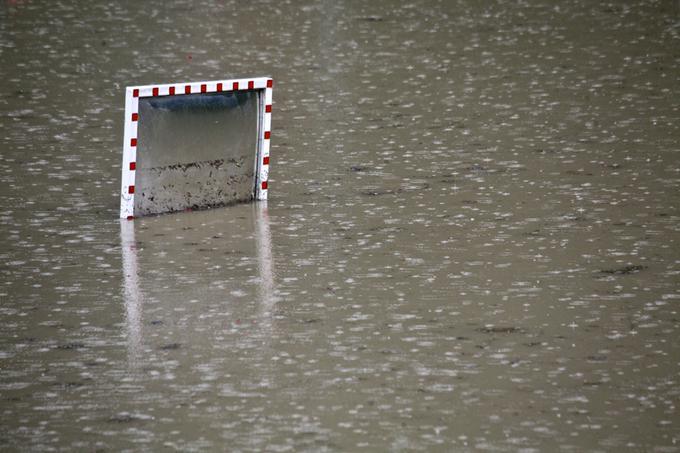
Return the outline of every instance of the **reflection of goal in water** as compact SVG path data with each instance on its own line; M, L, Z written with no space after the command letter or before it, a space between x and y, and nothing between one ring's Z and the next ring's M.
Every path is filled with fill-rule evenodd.
M177 290L155 285L153 272L158 270L159 262L182 263L182 248L170 249L167 257L161 257L151 248L138 247L138 243L148 243L150 238L156 237L159 231L166 231L169 219L160 219L156 224L151 223L136 232L135 228L136 222L120 220L120 237L123 279L122 290L125 313L125 333L127 344L128 367L132 370L148 364L154 358L149 345L158 338L149 330L150 321L168 316L170 320L176 314L175 310L181 307L185 322L189 319L196 321L198 329L190 329L182 335L186 338L187 346L200 348L202 344L213 342L209 318L203 318L203 308L198 311L185 311L187 300L194 296L200 296L204 308L214 301L215 293L206 290L206 286L194 285ZM251 215L240 224L239 237L251 237L255 245L252 257L257 261L257 306L250 314L254 322L248 330L253 337L261 337L265 346L271 338L274 327L274 307L276 299L276 285L271 233L267 205L267 201L251 205ZM154 302L158 302L158 289L162 295L162 310L153 309ZM196 228L189 230L199 235L206 231ZM259 348L263 355L271 352L268 348ZM232 311L226 304L220 314ZM145 306L153 314L144 316ZM206 217L201 217L197 222L203 223ZM243 282L237 282L239 288Z
M127 87L126 104L121 193L120 217L125 218L191 209L200 209L256 199L266 200L268 190L269 146L271 130L272 80L268 78L255 78L178 84Z

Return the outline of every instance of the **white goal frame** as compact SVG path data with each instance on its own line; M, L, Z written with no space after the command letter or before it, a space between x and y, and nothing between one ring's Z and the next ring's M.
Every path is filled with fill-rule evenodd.
M266 200L268 193L269 159L270 147L273 80L267 77L250 78L152 85L126 87L124 134L121 183L120 218L127 219L134 219L135 178L136 171L138 126L140 120L138 106L139 98L150 97L229 92L244 90L262 90L264 95L258 96L258 134L256 156L254 198L258 200Z

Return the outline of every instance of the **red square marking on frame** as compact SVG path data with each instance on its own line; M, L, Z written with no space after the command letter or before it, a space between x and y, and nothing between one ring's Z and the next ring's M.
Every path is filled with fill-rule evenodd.
M239 82L233 82L233 90L239 90Z
M271 133L270 131L265 131L264 134L264 139L270 139Z
M248 84L248 89L252 90L253 88L254 90L254 81L249 81Z
M191 94L191 87L190 85L186 85L185 88L185 94Z
M134 220L134 216L127 216L127 220Z
M136 147L137 145L137 138L132 138L130 144L131 147Z
M202 84L200 88L201 89L201 93L206 93L207 91L207 86L206 84Z
M268 189L268 183L267 181L263 181L261 186L263 191Z
M153 90L153 96L158 96L159 94L159 89L158 87L154 87Z
M269 156L265 156L263 159L263 165L269 165Z
M223 91L223 85L222 83L218 83L216 87L216 91L220 92Z
M135 122L136 120L137 122L139 117L138 113L133 113L132 112L131 121Z
M133 97L138 97L139 95L139 89L134 89L133 92Z
M129 167L130 171L135 171L136 169L136 162L130 162Z
M273 81L272 79L268 79L267 82L266 86L269 88L272 88L273 86Z
M173 86L174 87L170 87L169 90L169 94L171 95L175 95L175 87Z
M134 185L130 185L128 189L128 193L130 194L134 194L135 188L135 186Z
M267 113L271 113L272 109L272 105L266 105L265 108L265 112Z

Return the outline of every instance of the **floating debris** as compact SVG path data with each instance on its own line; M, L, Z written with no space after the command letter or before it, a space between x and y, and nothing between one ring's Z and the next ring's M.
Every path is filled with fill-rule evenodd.
M358 17L357 20L367 22L381 22L384 20L383 17L379 16L366 16L362 17Z
M520 333L525 332L521 328L509 326L490 326L486 327L480 328L476 330L483 333L492 334L505 334Z
M73 342L69 343L63 344L56 346L56 349L65 350L74 350L81 349L86 347L84 343L80 342Z
M628 275L632 274L637 273L647 268L646 266L642 265L628 265L618 268L604 269L599 271L600 273L614 275Z
M176 350L181 348L181 344L179 343L170 343L160 347L161 350Z

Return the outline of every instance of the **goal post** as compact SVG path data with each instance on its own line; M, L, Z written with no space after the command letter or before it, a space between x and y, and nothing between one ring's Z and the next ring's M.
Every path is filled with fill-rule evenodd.
M137 217L191 209L201 209L253 200L266 200L268 192L269 160L273 80L267 77L126 87L121 189L120 218L131 219Z

